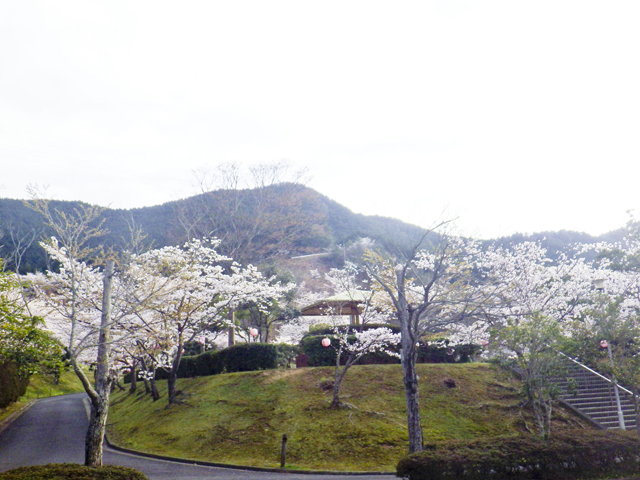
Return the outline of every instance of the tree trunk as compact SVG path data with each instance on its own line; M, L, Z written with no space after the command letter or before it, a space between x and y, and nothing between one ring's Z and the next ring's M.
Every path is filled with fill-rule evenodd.
M145 378L142 378L143 383L145 391L145 394L147 394L151 393L151 389L149 385L149 381Z
M420 397L418 393L418 373L416 370L416 347L414 337L409 330L411 322L407 318L402 324L401 336L402 352L401 360L405 395L407 403L407 425L409 432L409 453L421 452L424 449L422 435L422 425L420 421Z
M339 368L337 365L334 377L333 396L330 408L337 408L341 406L341 403L339 397L341 383L345 375L348 368L346 365L340 373Z
M96 401L91 401L89 424L85 440L85 465L95 467L102 465L103 445L105 430L109 407L109 398L107 394L106 398L99 397Z
M176 403L178 403L177 397L176 384L177 376L182 354L183 347L182 342L179 342L178 347L178 351L172 365L167 382L168 390L168 401L169 405Z
M137 386L137 360L134 359L132 363L131 370L130 369L131 375L131 379L129 391L130 394L134 394L136 392Z
M114 261L108 260L106 266L103 279L103 289L101 323L99 332L97 362L95 376L95 390L89 392L91 409L85 445L85 465L94 467L102 465L103 444L109 405L109 398L112 381L110 374L110 363L109 359L110 347L111 301L111 283L114 272Z
M155 379L155 374L150 380L150 391L152 398L154 402L160 399L160 395L158 391Z
M415 345L408 341L403 336L402 341L402 355L401 362L403 370L403 379L405 387L409 441L410 442L409 449L412 454L423 450L423 436L420 413L418 385L418 378L416 368L416 354Z

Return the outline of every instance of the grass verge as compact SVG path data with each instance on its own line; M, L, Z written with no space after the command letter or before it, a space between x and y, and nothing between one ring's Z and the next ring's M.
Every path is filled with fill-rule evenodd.
M352 367L343 383L341 399L351 407L330 410L331 392L321 389L323 382L331 378L332 368L310 368L239 373L179 380L178 387L182 392L182 404L167 407L166 384L160 381L161 400L155 402L141 392L131 395L124 391L113 395L108 428L110 439L114 444L130 449L188 459L260 467L279 467L282 434L288 435L287 468L297 469L356 471L394 471L398 460L406 454L408 447L405 401L400 365L367 365ZM419 364L422 423L426 442L453 439L462 440L493 436L522 434L533 422L518 409L519 397L514 379L488 364ZM561 412L556 422L559 428L566 424L575 427L577 422L570 414ZM448 387L444 379L454 379L455 388Z

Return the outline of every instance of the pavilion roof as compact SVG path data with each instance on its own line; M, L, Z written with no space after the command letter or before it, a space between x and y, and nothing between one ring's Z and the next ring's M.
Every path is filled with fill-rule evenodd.
M373 294L371 291L355 290L350 290L326 298L306 307L301 310L301 315L306 316L348 315L359 315L360 311L359 305L368 302Z

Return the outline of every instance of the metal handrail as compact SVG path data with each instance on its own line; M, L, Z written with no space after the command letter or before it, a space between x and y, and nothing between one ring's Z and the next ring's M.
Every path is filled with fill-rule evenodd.
M612 380L603 375L587 366L581 363L575 359L563 353L564 352L556 351L561 355L567 358L576 364L603 379L614 385ZM634 396L634 394L629 390L617 384L617 386L619 389L624 391L630 395Z

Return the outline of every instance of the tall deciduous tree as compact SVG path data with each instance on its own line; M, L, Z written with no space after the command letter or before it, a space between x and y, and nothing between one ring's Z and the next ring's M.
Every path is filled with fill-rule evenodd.
M57 271L49 271L46 278L35 286L40 299L48 310L47 327L63 339L70 361L90 400L90 416L85 445L85 465L98 466L102 464L102 451L111 385L117 375L114 359L118 352L117 346L128 338L131 329L122 327L145 302L140 296L134 299L133 290L137 282L127 270L127 264L120 264L118 272L113 258L103 257L102 268L88 264L87 259L97 261L102 252L100 248L91 244L104 233L100 217L104 208L82 205L70 213L51 208L49 201L34 196L31 206L45 217L46 221L56 235L41 244L48 254L58 265ZM96 367L93 383L82 366L83 362L94 362Z
M367 271L373 282L373 287L386 295L387 302L392 308L396 320L401 328L401 360L406 401L410 452L423 450L423 439L420 415L418 377L416 369L417 344L421 336L430 331L438 330L462 320L470 321L472 317L483 314L483 307L491 293L477 287L477 280L473 275L473 255L478 252L475 243L454 236L425 234L409 251L391 256L370 252L367 257Z

